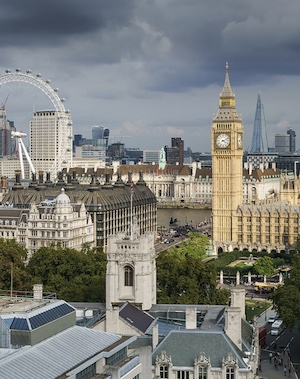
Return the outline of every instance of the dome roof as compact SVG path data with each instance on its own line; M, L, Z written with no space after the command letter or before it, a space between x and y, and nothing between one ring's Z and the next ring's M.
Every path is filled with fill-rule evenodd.
M65 191L63 187L61 190L61 193L57 196L56 200L56 204L70 204L70 200L69 196L65 194Z

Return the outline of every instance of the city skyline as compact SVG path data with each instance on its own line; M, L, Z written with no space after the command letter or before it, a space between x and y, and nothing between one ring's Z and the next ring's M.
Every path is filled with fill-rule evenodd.
M0 73L18 68L24 72L30 68L34 74L40 73L45 80L50 78L53 88L58 87L60 96L66 98L65 107L71 111L73 123L73 133L88 136L93 125L103 125L129 147L139 147L143 149L160 149L163 145L170 144L171 137L180 137L184 140L185 148L190 147L194 151L211 151L211 120L218 108L217 99L224 82L225 64L228 60L231 83L236 96L237 112L241 115L245 130L245 149L250 150L255 114L257 94L260 90L263 99L269 147L274 146L274 134L286 134L289 127L297 131L298 126L299 70L299 24L297 18L300 5L296 0L266 0L263 4L258 1L250 2L235 0L222 4L216 1L176 0L153 1L139 0L88 0L84 3L76 0L67 0L62 3L56 0L40 3L16 1L2 5L1 44ZM23 83L13 83L0 86L0 105L6 101L7 119L15 121L16 130L28 132L33 111L53 108L48 98L37 89Z

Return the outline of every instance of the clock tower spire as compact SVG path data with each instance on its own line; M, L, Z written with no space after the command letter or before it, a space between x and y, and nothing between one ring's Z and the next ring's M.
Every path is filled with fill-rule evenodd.
M219 108L213 120L212 129L212 218L213 222L212 237L215 248L225 251L231 251L232 242L239 242L233 240L237 234L236 226L232 215L237 210L238 205L242 204L242 183L243 133L244 135L242 121L236 110L235 97L230 84L229 75L229 66L226 62L225 82L219 100Z

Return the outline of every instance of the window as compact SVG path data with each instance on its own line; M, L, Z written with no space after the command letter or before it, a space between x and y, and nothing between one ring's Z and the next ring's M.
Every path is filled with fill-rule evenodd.
M164 378L167 379L169 377L168 374L168 366L166 365L161 365L160 368L160 378Z
M126 266L125 269L124 273L125 275L124 282L125 286L133 286L133 271L132 267L128 266Z
M199 374L198 378L201 379L207 379L207 367L205 366L200 366L199 369Z
M177 371L177 379L189 379L189 371Z
M94 363L86 368L80 372L76 374L76 379L88 379L95 375L96 373L96 364Z
M226 379L233 379L235 378L234 371L234 367L227 367L226 370Z

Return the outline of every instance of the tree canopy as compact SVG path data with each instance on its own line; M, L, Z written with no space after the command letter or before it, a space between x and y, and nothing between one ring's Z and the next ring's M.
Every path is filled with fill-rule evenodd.
M33 255L28 264L27 270L31 276L34 283L42 283L44 287L44 292L57 292L57 297L69 301L105 301L105 285L106 263L106 256L103 252L96 249L91 249L84 246L81 252L74 249L66 248L59 246L42 247Z
M275 272L272 258L268 256L264 256L257 259L253 266L258 274L261 275L271 276Z
M284 322L285 326L291 329L295 328L300 329L300 258L299 253L294 253L292 260L292 266L289 277L285 281L284 285L280 286L271 296L274 306L280 315L280 317Z
M190 240L184 243L179 248L173 247L159 255L156 262L157 266L157 273L158 289L157 298L159 303L190 304L225 304L229 298L229 290L217 289L216 272L213 264L203 262L202 258L206 250L209 245L209 241L207 236L197 233L191 233Z
M10 289L12 284L13 289L23 290L27 290L29 285L31 287L30 278L27 272L25 264L27 257L27 251L17 243L15 239L6 239L0 238L0 264L1 268L0 281L0 288L5 289Z

